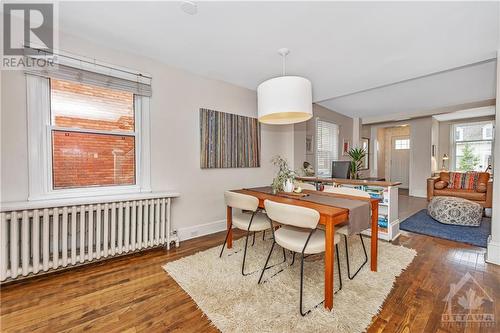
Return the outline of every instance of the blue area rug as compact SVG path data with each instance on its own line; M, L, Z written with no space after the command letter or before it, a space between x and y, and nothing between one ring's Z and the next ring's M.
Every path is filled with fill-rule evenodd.
M427 209L423 209L400 223L400 229L403 230L421 234L469 244L485 248L487 247L487 240L490 233L490 229L491 219L484 216L480 227L460 226L443 224L435 220L427 214Z

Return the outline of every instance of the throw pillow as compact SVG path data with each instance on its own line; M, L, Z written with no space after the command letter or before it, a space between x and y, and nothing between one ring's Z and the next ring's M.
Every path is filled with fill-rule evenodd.
M448 188L454 189L475 190L478 182L479 174L478 172L468 172L464 173L458 172L450 172Z
M483 183L479 183L477 186L476 191L480 193L485 193L487 190L487 185Z
M434 188L437 189L443 189L448 186L448 183L445 181L439 181L435 183Z

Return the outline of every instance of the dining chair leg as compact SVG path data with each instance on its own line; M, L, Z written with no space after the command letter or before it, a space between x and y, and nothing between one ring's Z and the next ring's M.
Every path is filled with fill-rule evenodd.
M335 252L336 250L337 264L338 271L339 283L339 289L334 293L336 293L342 289L342 277L340 265L339 253L338 244L336 244L335 247L336 247Z
M250 274L252 273L245 274L244 269L245 269L246 253L247 255L248 240L250 232L251 231L247 231L247 233L245 239L245 245L243 259L242 266L242 270L241 272L243 276L245 276Z
M292 261L290 265L291 266L294 264L295 260L295 254L297 253L293 252L292 257Z
M348 249L348 244L347 237L348 236L344 235L345 243L346 255L347 267L348 277L350 280L354 279L354 278L368 261L368 258L363 238L361 234L359 234L364 253L365 259L364 261L353 275L351 277L350 268L350 263Z
M300 297L299 306L301 315L304 316L310 311L304 313L302 308L303 302L303 272L304 260L304 256L302 253L301 257L301 261L300 280Z
M256 232L254 230L253 234L253 238L252 245L253 247L255 243L255 236Z
M266 230L263 230L262 237L263 242L265 240L265 236Z
M226 234L224 242L219 256L221 259L223 252L223 251L227 242L227 241L229 234L229 233L232 228L232 224L231 224Z
M258 281L258 284L260 284L262 280L262 278L266 269L267 269L267 265L268 263L274 248L275 243L274 237L273 239L273 243L272 243L270 251L268 255L263 269L262 270L261 274Z
M303 290L304 262L304 253L310 239L312 235L315 230L311 230L306 241L303 249L301 253L301 259L300 280L300 286L299 307L300 313L303 317L304 316L312 311L312 309L308 310L307 312L303 312Z

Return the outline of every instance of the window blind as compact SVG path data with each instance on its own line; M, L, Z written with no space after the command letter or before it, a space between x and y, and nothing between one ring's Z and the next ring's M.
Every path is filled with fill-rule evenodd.
M339 136L339 126L333 123L323 120L317 119L316 124L316 166L317 174L321 176L331 176L332 172L332 161L337 160L338 158Z
M63 55L58 55L53 67L49 66L42 68L33 68L27 67L24 73L38 76L76 82L106 88L130 92L137 95L149 97L152 95L151 84L151 78L138 73L127 72L120 69L115 69L110 66L106 66L86 61L79 61L78 59ZM27 57L37 58L37 56L27 53ZM27 52L32 49L26 49Z

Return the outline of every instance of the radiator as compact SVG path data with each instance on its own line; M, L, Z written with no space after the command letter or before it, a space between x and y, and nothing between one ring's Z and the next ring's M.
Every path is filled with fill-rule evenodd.
M8 281L91 262L115 256L164 245L169 249L171 241L178 243L176 236L171 234L170 220L171 196L133 200L90 203L53 207L38 207L33 209L9 210L2 209L0 216L0 281Z

